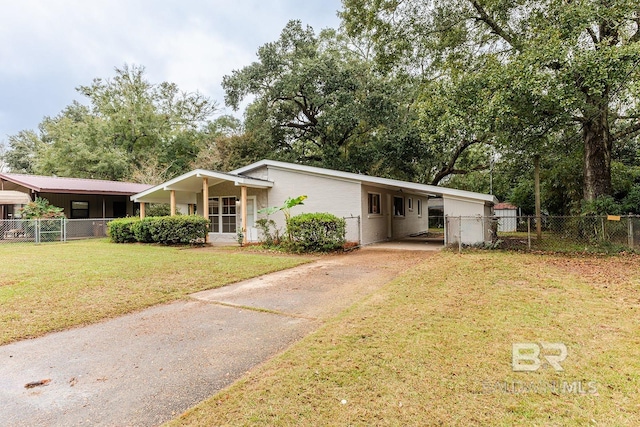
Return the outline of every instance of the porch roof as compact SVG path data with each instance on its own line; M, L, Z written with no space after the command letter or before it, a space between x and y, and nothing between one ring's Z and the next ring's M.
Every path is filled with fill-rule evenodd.
M201 193L203 186L203 178L208 178L208 185L213 186L223 182L232 182L237 186L244 186L252 188L269 188L273 186L273 182L266 180L244 176L239 174L226 173L201 169L196 169L153 187L147 190L131 196L131 200L135 202L154 203L168 203L170 199L170 191L176 190L176 203L196 203L196 194Z
M13 183L17 185L37 192L46 193L85 194L116 195L125 195L129 196L144 190L148 189L151 185L126 182L103 180L33 175L6 173L0 173L0 180Z
M9 190L0 191L0 205L18 205L23 204L21 205L27 204L31 202L31 200L28 194L19 191Z

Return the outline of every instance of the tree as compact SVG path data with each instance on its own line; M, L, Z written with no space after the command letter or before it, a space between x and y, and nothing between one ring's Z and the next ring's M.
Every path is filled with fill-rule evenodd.
M312 28L303 26L299 21L290 21L283 30L278 41L266 44L258 49L258 61L223 78L223 87L226 92L225 102L236 110L242 100L252 94L255 98L247 111L244 129L263 141L268 141L271 151L271 157L341 169L367 169L362 165L353 163L349 159L371 135L382 130L398 113L397 97L392 96L393 90L386 80L372 72L367 62L346 47L347 41L334 31L326 30L316 36Z
M182 93L175 84L166 82L153 84L146 80L144 66L126 66L115 69L115 77L111 79L96 78L90 85L77 87L77 91L88 99L88 106L75 101L55 117L45 117L37 131L24 131L9 138L9 150L5 157L10 168L15 171L66 176L122 180L145 175L149 177L146 181L164 180L188 170L193 159L202 148L205 135L203 129L216 108L215 103L198 93Z
M527 153L539 153L561 142L557 137L570 135L569 142L581 143L583 155L583 197L587 201L612 193L611 162L616 145L640 134L640 113L638 99L640 88L640 10L635 0L595 0L567 2L561 0L506 2L471 0L409 0L401 2L390 0L345 0L342 15L348 33L369 37L375 44L379 64L385 69L403 70L431 79L457 82L459 74L482 75L495 91L491 98L498 103L492 115L496 131L503 134L503 144L511 135L512 144Z
M9 136L8 141L8 147L3 156L3 160L6 165L12 172L19 173L31 174L35 172L35 164L38 153L43 143L36 132L28 130L24 130L15 135Z

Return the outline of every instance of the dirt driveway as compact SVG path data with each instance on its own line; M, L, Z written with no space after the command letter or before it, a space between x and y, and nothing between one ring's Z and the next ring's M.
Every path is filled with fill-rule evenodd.
M401 272L432 255L428 252L387 250L371 248L345 255L321 257L313 263L193 295L190 299L156 307L91 326L51 334L41 338L22 341L0 347L0 426L73 426L77 425L134 426L153 426L168 420L233 382L253 367L281 351L297 340L321 326L323 322L390 281ZM47 379L51 381L45 386L25 388L26 383Z

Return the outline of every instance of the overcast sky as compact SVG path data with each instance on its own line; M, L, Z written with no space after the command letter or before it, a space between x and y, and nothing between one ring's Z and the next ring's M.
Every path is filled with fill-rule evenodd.
M265 43L276 40L287 22L292 19L298 19L317 30L340 25L336 14L341 5L340 0L262 0L2 0L0 21L0 142L23 129L36 129L44 116L55 116L75 99L83 100L75 90L77 86L90 84L94 77L110 78L115 75L114 68L126 64L145 65L147 77L151 83L175 82L182 91L199 91L225 107L221 85L223 76L254 61L257 48Z

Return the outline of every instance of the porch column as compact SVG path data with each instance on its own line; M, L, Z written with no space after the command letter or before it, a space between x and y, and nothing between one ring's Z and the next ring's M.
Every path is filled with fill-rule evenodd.
M193 215L194 213L194 205L192 204L188 204L188 215Z
M175 190L171 190L170 193L170 214L171 216L175 216L176 214L176 197Z
M203 181L202 196L203 199L202 204L202 214L204 218L208 219L209 205L209 192L208 179L207 177L203 177ZM206 242L210 241L209 240L208 232L205 237L205 242Z
M241 220L243 236L243 244L246 244L248 242L247 231L248 233L247 226L247 186L241 186Z
M144 219L145 217L145 206L146 206L145 202L140 202L140 219Z
M208 178L204 177L203 178L203 187L202 192L203 202L202 213L203 217L207 218L208 220L209 203L208 198L209 200L209 193Z

